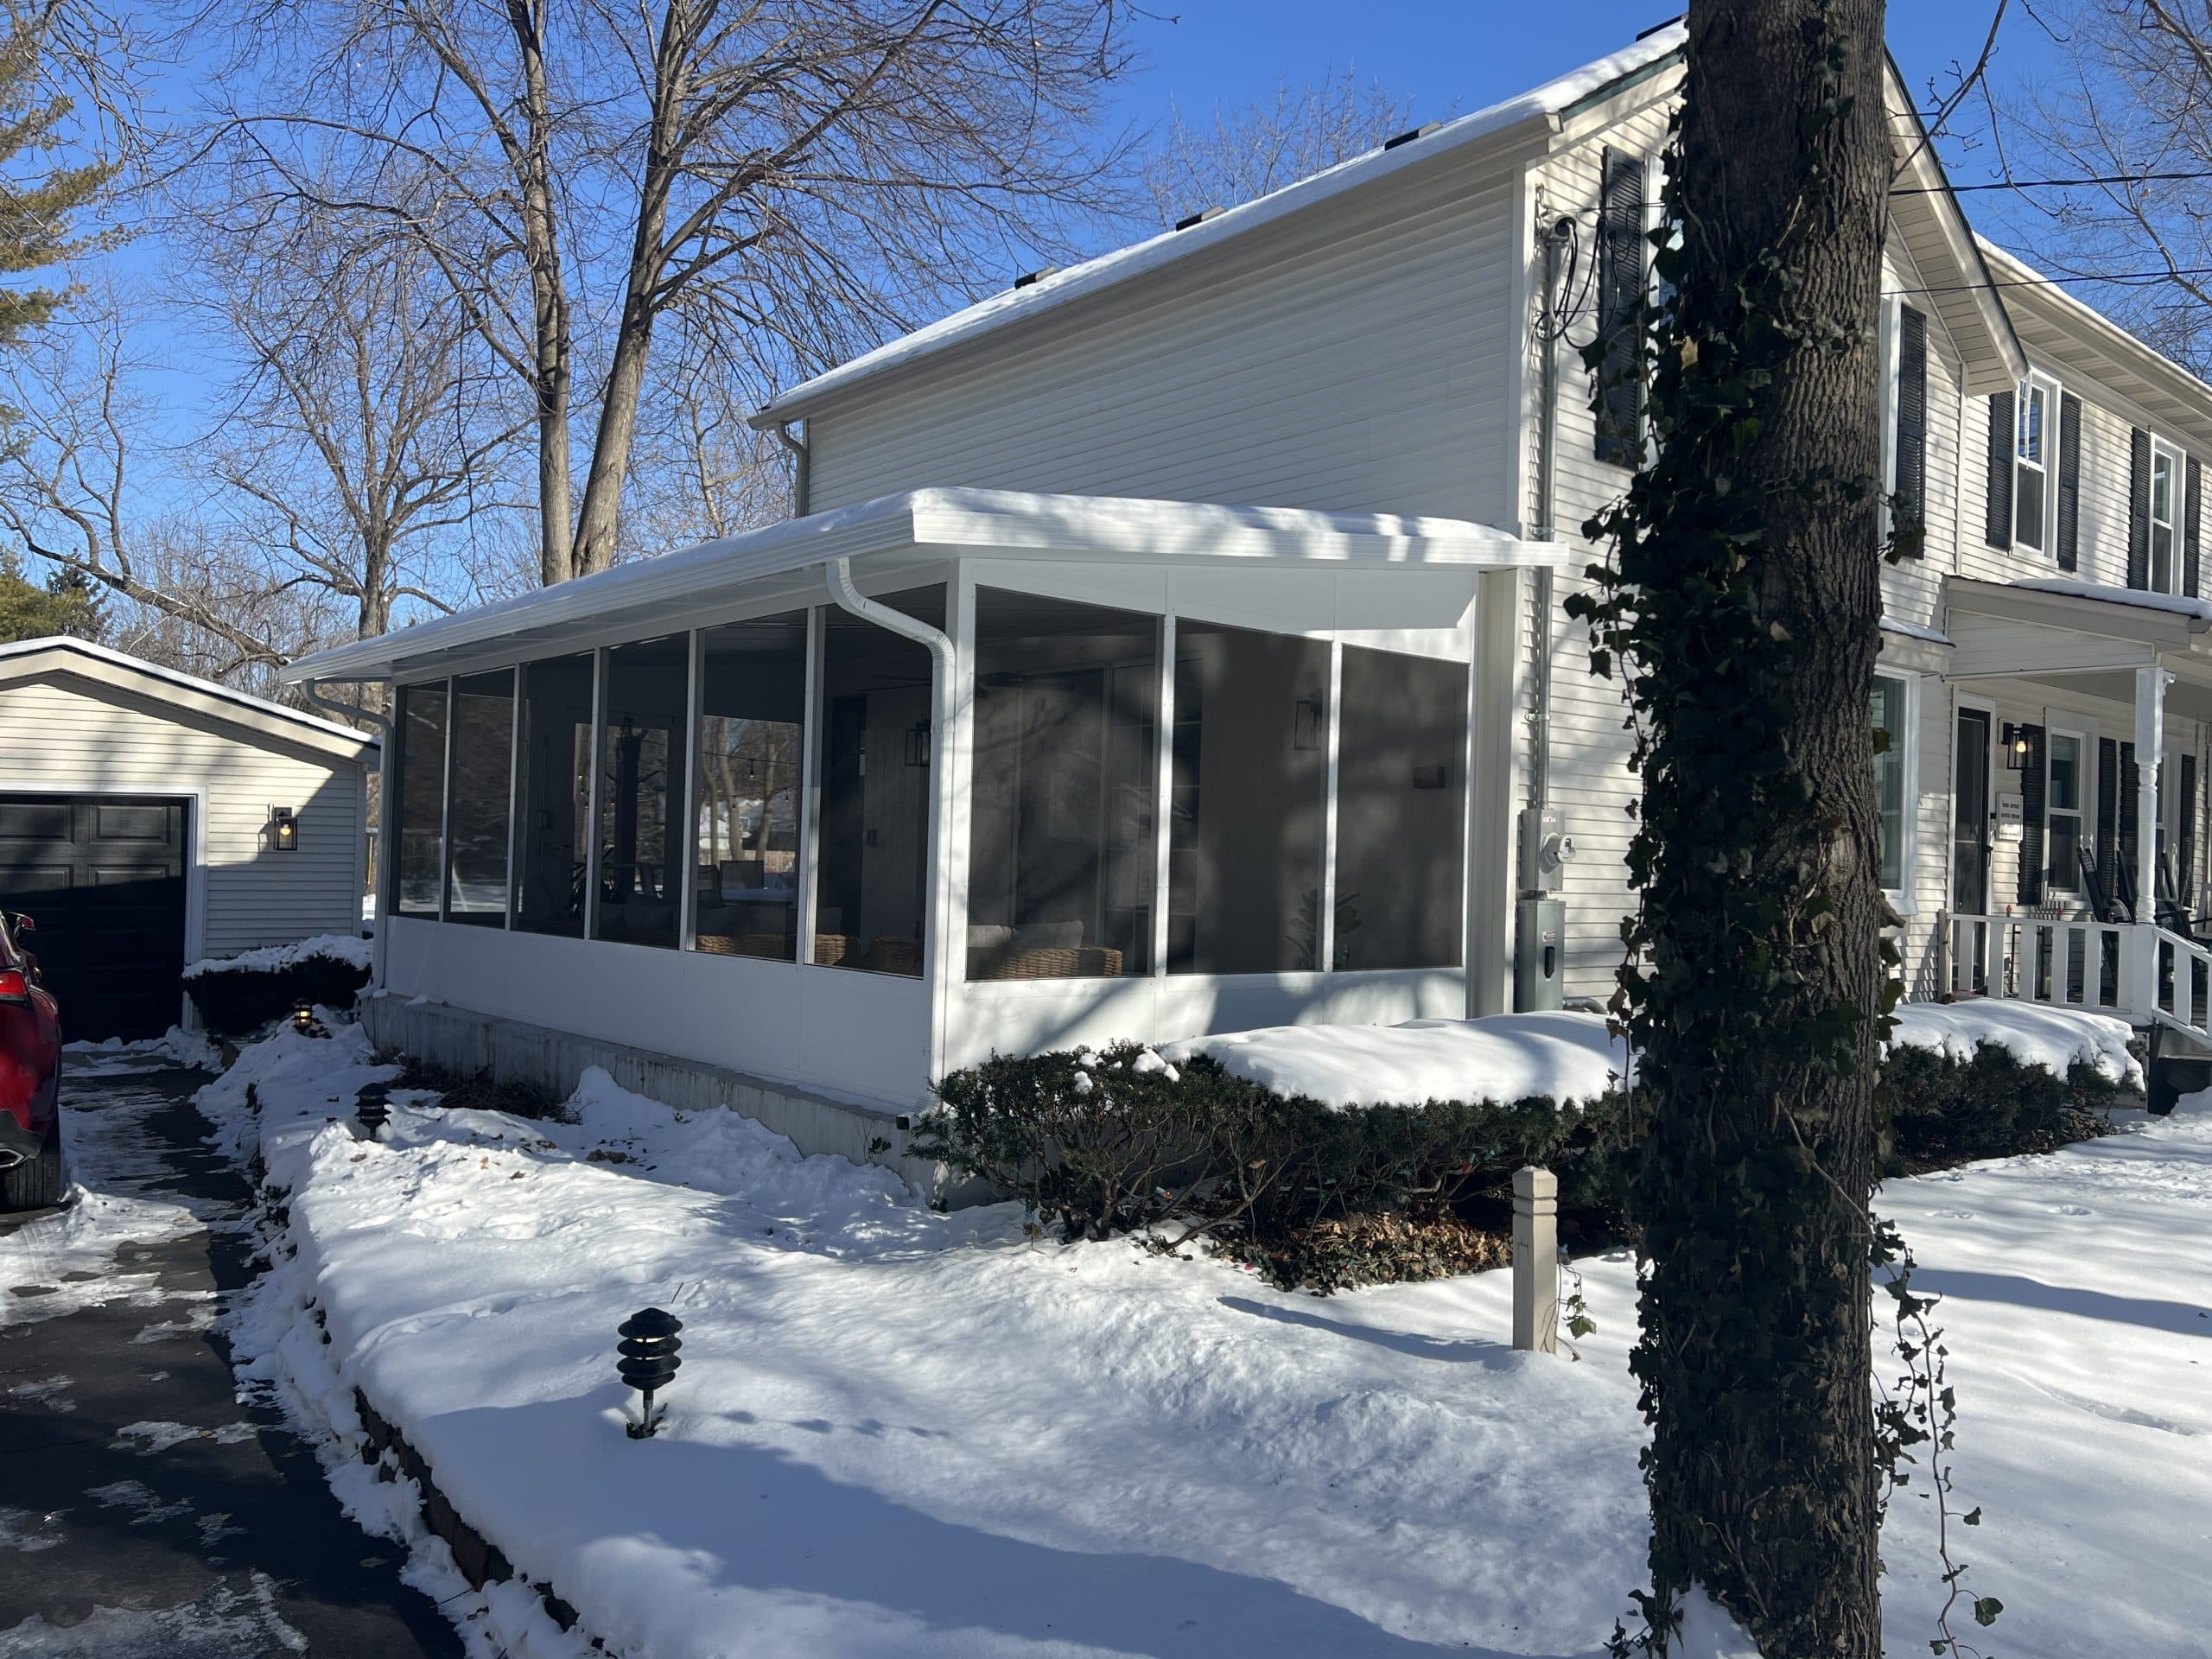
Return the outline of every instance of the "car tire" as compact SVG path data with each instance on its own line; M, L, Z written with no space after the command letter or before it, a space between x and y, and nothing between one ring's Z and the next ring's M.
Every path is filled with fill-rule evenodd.
M13 1211L45 1209L60 1205L66 1191L66 1176L59 1129L48 1136L37 1154L0 1173L0 1208Z

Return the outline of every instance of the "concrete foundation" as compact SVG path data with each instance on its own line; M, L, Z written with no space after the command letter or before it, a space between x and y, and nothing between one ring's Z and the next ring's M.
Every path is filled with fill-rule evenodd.
M442 1071L520 1084L564 1099L588 1066L601 1066L626 1089L682 1110L733 1109L789 1138L804 1154L833 1154L893 1169L913 1191L938 1204L986 1203L996 1195L977 1183L963 1181L939 1164L909 1155L909 1116L889 1107L839 1099L731 1070L484 1014L443 1002L372 993L363 996L359 1010L365 1030L380 1051L405 1053Z

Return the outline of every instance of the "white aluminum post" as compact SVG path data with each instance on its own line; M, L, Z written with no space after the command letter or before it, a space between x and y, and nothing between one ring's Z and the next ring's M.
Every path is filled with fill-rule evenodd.
M1173 609L1172 590L1166 612L1160 620L1160 664L1157 683L1155 724L1154 836L1154 906L1151 918L1151 976L1156 978L1166 976L1169 941L1175 697L1176 618Z
M2138 776L2136 868L2137 907L2133 980L2128 1000L2132 1011L2148 1014L2155 1009L2158 988L2155 887L2158 813L2158 777L2163 749L2164 702L2167 672L2152 665L2135 670L2134 736Z
M799 718L798 766L798 961L803 964L814 961L815 903L821 865L822 785L821 768L816 764L822 749L822 679L823 631L829 624L829 613L817 604L806 607L806 702Z
M1514 1173L1511 1266L1513 1294L1512 1345L1517 1351L1556 1352L1558 1318L1557 1178L1554 1173L1538 1166L1523 1166Z
M1340 758L1340 725L1343 646L1340 640L1331 641L1329 674L1324 716L1324 801L1322 867L1316 922L1317 957L1313 969L1318 972L1332 972L1335 957L1335 914L1337 899L1338 798Z
M687 635L686 712L679 741L690 747L683 758L685 785L681 807L684 818L680 843L683 849L679 872L679 949L696 950L698 861L700 855L699 822L701 817L702 730L701 709L703 667L703 632L693 629ZM762 841L765 857L768 833L764 807Z

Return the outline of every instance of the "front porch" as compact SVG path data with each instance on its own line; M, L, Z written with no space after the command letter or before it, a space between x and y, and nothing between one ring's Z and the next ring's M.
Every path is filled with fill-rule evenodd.
M1947 906L1934 920L1934 990L1945 999L1988 996L2114 1014L2152 1034L2153 1052L2212 1053L2212 931L2201 927L2203 747L2212 702L2212 605L2200 600L2059 581L2005 584L1953 578L1945 585L1950 650L1942 677L1952 690L1952 822Z

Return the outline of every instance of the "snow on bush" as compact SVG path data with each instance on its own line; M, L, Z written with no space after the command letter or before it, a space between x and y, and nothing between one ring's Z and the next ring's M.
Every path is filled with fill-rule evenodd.
M1897 1007L1890 1046L1931 1050L1961 1063L1973 1061L1980 1045L2003 1048L2024 1065L2037 1066L2063 1078L2075 1064L2087 1065L2108 1082L2140 1090L2144 1080L2140 1065L2127 1048L2133 1030L2124 1020L2087 1011L1989 998L1950 1003L1907 1002Z
M232 957L198 961L186 969L187 989L207 1027L219 1036L243 1036L284 1015L299 1001L349 1008L372 973L372 947L365 939L327 934L283 946L264 947Z
M358 937L326 934L279 945L256 948L232 957L204 958L186 966L181 976L188 981L209 973L273 972L295 967L311 958L322 957L366 971L372 962L372 941Z
M1627 1070L1625 1045L1608 1032L1605 1016L1595 1013L1554 1012L1491 1016L1469 1020L1425 1019L1391 1026L1288 1026L1192 1039L1162 1046L1161 1057L1172 1064L1200 1053L1212 1057L1233 1075L1281 1095L1301 1096L1340 1108L1379 1104L1417 1105L1428 1101L1482 1099L1511 1102L1544 1096L1563 1105L1593 1103L1618 1086Z

